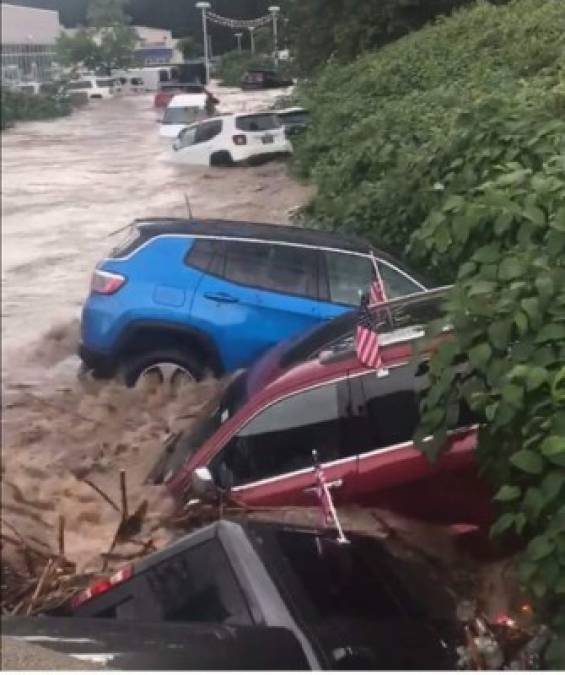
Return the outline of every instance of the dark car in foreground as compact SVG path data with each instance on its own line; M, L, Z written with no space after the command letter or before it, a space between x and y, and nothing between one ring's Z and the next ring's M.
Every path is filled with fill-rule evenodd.
M292 86L294 83L292 79L282 77L277 71L270 69L256 68L254 69L249 69L243 76L241 80L241 86L242 90L254 90L276 88L282 88Z
M57 618L33 619L8 619L3 625L4 634L25 639L34 634L55 650L104 655L106 665L113 668L204 669L454 669L456 662L456 647L460 639L453 599L421 563L393 557L377 539L349 534L349 544L338 543L334 533L265 523L222 520L182 538L165 549L127 567L107 582L99 582L75 598L72 624Z

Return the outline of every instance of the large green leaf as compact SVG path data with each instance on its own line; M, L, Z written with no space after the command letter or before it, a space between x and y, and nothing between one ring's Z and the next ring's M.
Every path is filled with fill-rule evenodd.
M511 464L512 464L526 473L536 475L540 474L542 472L544 465L542 457L538 454L529 450L520 450L512 455L509 460Z
M541 446L541 451L543 455L549 457L565 453L565 436L552 435L545 439Z
M551 554L555 547L554 542L547 537L542 535L540 535L531 540L527 548L527 554L529 559L535 561L540 560Z
M522 276L525 268L522 262L517 257L507 257L502 260L499 267L499 278L504 281L508 281Z
M504 502L508 502L516 500L521 494L521 490L518 486L512 485L503 485L499 490L494 497L496 501Z
M492 349L488 343L484 342L470 349L469 354L469 360L472 366L479 369L483 369L486 365L491 357L492 353Z

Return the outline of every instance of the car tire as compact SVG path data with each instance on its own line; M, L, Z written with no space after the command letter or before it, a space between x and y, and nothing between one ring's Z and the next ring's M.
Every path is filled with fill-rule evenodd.
M206 370L205 364L199 362L195 356L181 350L172 348L163 348L132 355L123 362L119 369L119 377L128 388L135 387L144 375L155 373L157 377L162 378L163 382L167 379L167 372L170 371L169 384L174 385L173 380L177 375L172 374L172 370L167 367L178 367L178 376L184 376L194 381L202 380Z
M233 166L234 162L230 152L226 151L219 151L212 154L210 158L210 166L214 167L223 166Z

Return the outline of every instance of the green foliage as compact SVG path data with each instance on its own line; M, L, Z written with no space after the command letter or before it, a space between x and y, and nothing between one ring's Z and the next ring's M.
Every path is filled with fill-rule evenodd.
M186 36L177 40L176 45L181 52L185 60L196 57L202 53L202 46L198 43L194 37L190 36Z
M470 189L488 179L489 172L499 162L519 160L521 155L527 156L531 130L565 114L564 52L565 6L558 0L518 0L507 6L497 7L482 3L397 41L346 66L328 65L317 80L307 82L299 93L299 100L312 112L312 130L297 141L296 168L299 174L313 179L319 190L308 210L309 217L331 228L352 230L370 237L375 243L404 257L411 235L450 190ZM455 267L447 268L443 261L435 271L437 276L446 280L453 278ZM412 251L413 260L429 273L429 263ZM450 247L445 232L439 233L444 248ZM513 148L514 138L506 138L509 132L522 146ZM457 236L464 238L466 227L462 224ZM504 119L505 131L498 131L499 120ZM522 120L522 128L515 130L513 124Z
M88 25L96 28L100 28L123 24L127 23L128 18L124 10L127 0L90 0L87 10L87 19Z
M101 70L108 72L113 68L127 68L134 64L134 50L138 39L134 29L125 24L116 24L109 28L103 29L97 34L90 29L80 29L73 35L61 34L58 38L56 44L57 61L63 65L73 67L82 66L94 71Z
M444 449L448 423L464 400L482 420L477 454L481 470L494 487L499 515L491 530L494 537L516 532L527 544L518 569L522 583L565 631L565 282L565 4L559 0L515 0L499 8L482 2L345 66L330 64L299 93L299 101L312 111L312 129L297 140L296 170L316 183L318 191L306 214L329 228L363 233L380 246L395 251L438 279L456 283L445 308L455 336L431 358L430 386L422 403L422 421L416 441L433 462ZM465 376L456 377L455 364L463 358L470 364Z
M36 95L4 89L1 90L1 126L2 130L11 127L16 121L46 119L68 115L72 109L69 98L43 94Z
M331 60L341 63L350 62L365 51L383 46L420 27L435 17L450 13L456 8L471 2L471 0L380 0L376 2L361 2L353 0L288 0L283 5L283 12L289 15L288 35L301 72L307 74Z
M138 37L134 29L127 24L129 19L123 10L126 0L90 0L88 7L88 19L90 28L81 28L73 35L63 33L58 37L55 47L57 61L64 66L75 67L85 67L90 70L109 72L114 68L128 68L134 64L134 52Z
M74 35L70 35L66 33L61 33L57 39L55 47L56 59L61 65L71 67L82 65L90 69L94 69L98 66L99 56L99 48L88 29L78 29Z

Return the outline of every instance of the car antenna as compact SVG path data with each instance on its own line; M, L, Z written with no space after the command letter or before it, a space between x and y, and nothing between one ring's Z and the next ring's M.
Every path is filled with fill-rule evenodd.
M184 195L189 220L193 221L193 216L190 201L187 194L185 192Z

